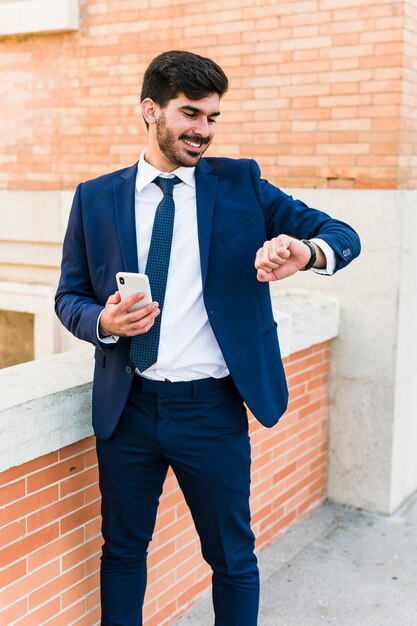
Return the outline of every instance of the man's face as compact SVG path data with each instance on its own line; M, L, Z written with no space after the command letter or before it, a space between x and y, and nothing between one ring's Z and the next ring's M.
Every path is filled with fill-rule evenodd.
M219 112L219 96L216 92L206 97L198 100L192 100L181 94L176 98L169 101L165 107L156 109L154 131L156 141L148 149L147 156L152 164L164 171L171 171L179 166L192 167L197 165L202 156L214 138L216 122Z

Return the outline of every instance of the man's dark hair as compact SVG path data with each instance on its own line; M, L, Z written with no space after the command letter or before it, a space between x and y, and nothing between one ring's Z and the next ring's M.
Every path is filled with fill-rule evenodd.
M218 93L220 97L228 90L228 80L223 70L211 59L186 51L167 51L156 57L149 65L144 76L141 94L141 101L149 97L161 107L165 106L169 100L176 98L180 93L184 93L188 99L197 100L206 97L213 92Z

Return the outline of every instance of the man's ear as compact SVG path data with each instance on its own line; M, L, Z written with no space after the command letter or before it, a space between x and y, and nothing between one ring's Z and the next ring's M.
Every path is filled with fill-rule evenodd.
M150 98L145 98L141 103L141 109L143 117L146 123L150 125L156 123L157 111L160 107Z

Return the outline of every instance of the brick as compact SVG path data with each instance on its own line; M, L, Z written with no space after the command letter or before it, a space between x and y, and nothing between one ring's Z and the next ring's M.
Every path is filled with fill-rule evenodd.
M179 595L178 602L179 606L187 606L191 600L197 597L210 585L211 581L211 574L206 574L204 578L198 581L189 587L185 587L185 590Z
M100 609L99 607L92 610L84 616L79 620L74 621L70 626L98 626L100 622Z
M102 517L98 516L92 520L88 522L84 525L85 532L85 536L86 540L88 540L93 537L98 536L101 534L101 518Z
M273 478L273 484L278 483L289 475L293 473L295 471L296 465L295 463L290 463L283 469L279 472L275 473L272 478Z
M58 489L56 485L42 490L25 498L22 498L6 507L1 511L0 518L0 524L8 522L12 520L18 520L26 516L33 511L43 508L57 499L58 495ZM31 529L28 526L29 533Z
M303 37L293 38L287 41L283 41L281 46L282 50L318 49L322 49L331 46L331 38L328 36L317 36L315 37Z
M402 64L402 54L398 54L386 55L382 55L382 54L377 57L373 56L364 57L361 61L360 67L363 68L364 72L366 67L368 71L371 69L384 67L385 68L400 68Z
M61 605L63 609L68 607L79 600L86 595L97 590L99 586L99 574L95 573L76 584L66 591L61 594Z
M97 467L94 467L81 472L71 477L61 481L59 487L59 493L61 498L62 498L82 490L89 486L92 486L97 483L98 477L98 472Z
M94 518L98 517L100 513L100 502L96 501L85 506L73 512L60 520L60 530L61 534L65 534L72 530L89 522Z
M148 620L156 614L157 610L157 602L156 598L148 598L148 593L146 596L145 594L145 599L143 609L143 615L144 623L147 624Z
M80 563L85 561L93 555L96 556L101 554L102 537L96 537L91 540L80 545L73 550L69 552L62 557L62 572L72 568Z
M100 571L100 564L101 550L102 540L99 543L100 548L98 552L89 558L86 559L85 563L86 575L87 577Z
M24 577L27 572L27 563L25 558L21 560L8 567L6 567L0 571L0 590L13 583L17 580Z
M48 580L57 576L60 572L59 558L54 561L40 568L35 572L19 579L7 588L0 592L0 606L6 606L15 602L23 597L28 597L32 590L37 589L47 582ZM29 610L31 608L29 604Z
M60 609L60 603L58 598L55 599L35 611L30 613L26 616L19 620L15 622L15 626L34 626L34 624L41 624L45 623L48 619L56 614Z
M20 480L4 486L0 489L0 508L10 503L23 497L26 493L25 480Z
M84 540L84 531L81 527L64 536L52 541L34 552L28 556L28 570L30 571L37 570L41 565L58 557L64 555L72 550L77 546L83 544Z
M29 606L30 610L33 610L57 596L63 591L72 587L84 579L85 573L85 564L83 563L60 575L61 576L56 576L36 590L29 594Z
M44 467L46 467L54 463L58 460L58 452L53 452L16 467L10 469L0 473L0 484L4 485L24 476L26 476Z
M174 613L176 608L176 604L175 601L169 605L158 611L158 613L154 616L153 616L148 620L149 626L160 626L170 623L165 621L168 617Z
M47 507L46 507L32 515L28 516L27 523L28 532L31 532L48 524L53 520L59 519L76 509L78 509L84 505L84 493L81 492L60 500Z
M0 623L6 625L10 625L23 616L27 613L27 598L22 598L22 599L9 607L0 610Z
M37 532L27 536L7 546L0 551L0 568L19 560L23 557L44 545L57 538L59 531L58 524L55 523Z
M86 601L83 599L82 601L77 603L66 610L61 612L55 617L49 620L45 626L67 626L72 623L79 618L85 619L86 609ZM83 623L86 625L87 621ZM91 624L94 622L90 622Z
M199 569L203 568L205 572L209 570L211 571L207 563L204 561L199 549L198 550L198 546L191 546L187 548L191 552L191 557L187 559L183 558L176 566L178 579L183 583L183 578L190 572L195 572L196 576L199 577Z
M21 519L6 525L0 529L0 546L6 546L12 543L25 535L26 531L26 519Z
M86 603L86 607L87 611L92 611L98 608L100 609L100 594L99 590L96 590L89 594L88 595L85 601Z
M198 542L199 540L196 531L192 523L189 528L185 531L176 537L175 542L175 549L177 550L181 548L182 546L187 545L191 542Z
M78 456L73 459L69 459L50 466L29 476L27 480L27 485L28 493L41 489L48 485L50 485L75 474L81 471L85 468L85 460L84 456Z

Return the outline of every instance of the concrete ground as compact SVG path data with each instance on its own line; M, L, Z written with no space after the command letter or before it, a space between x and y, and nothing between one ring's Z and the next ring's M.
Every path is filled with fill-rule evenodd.
M327 502L260 554L259 561L261 576L261 598L259 626L321 626L329 624L335 626L417 626L417 494L392 517L362 512ZM213 626L214 621L210 596L205 597L172 626Z

